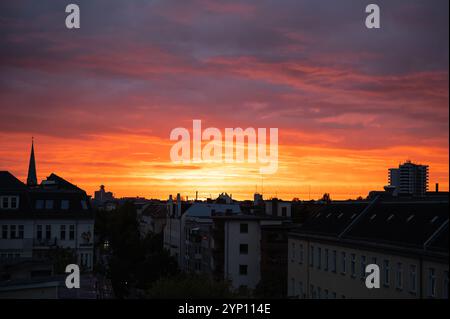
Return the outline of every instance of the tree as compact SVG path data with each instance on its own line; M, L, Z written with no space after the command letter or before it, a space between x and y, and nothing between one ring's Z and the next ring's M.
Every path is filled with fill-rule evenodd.
M55 274L64 274L66 266L70 264L76 264L77 262L77 258L75 253L73 249L69 248L56 247L51 249L48 252L48 256L51 261L53 264L53 270Z
M163 278L155 282L147 292L146 296L149 298L174 299L183 299L190 298L196 299L200 298L221 299L232 298L236 296L235 294L231 292L229 284L225 282L218 282L204 275L190 275L180 274L176 276Z
M331 201L331 197L329 193L324 193L321 199L319 200L321 201L325 201L323 202L330 203Z

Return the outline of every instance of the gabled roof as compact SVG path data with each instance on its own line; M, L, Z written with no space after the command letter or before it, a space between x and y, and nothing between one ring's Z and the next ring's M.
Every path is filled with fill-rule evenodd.
M26 185L19 180L9 172L7 171L0 171L0 189L3 190L23 190L27 188Z
M57 175L53 173L51 173L51 175L47 177L46 181L56 182L54 183L56 184L58 189L80 191L84 192L83 190L79 188L75 185L62 178Z

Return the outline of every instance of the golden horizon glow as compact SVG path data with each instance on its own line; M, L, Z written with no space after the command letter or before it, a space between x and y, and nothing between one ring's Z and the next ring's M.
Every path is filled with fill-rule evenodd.
M385 149L358 150L308 145L279 145L279 167L277 173L270 175L259 175L259 164L203 164L175 164L170 161L169 150L173 143L168 139L155 137L132 135L95 135L83 142L44 136L35 136L35 153L39 181L53 172L82 188L91 196L102 184L117 197L139 197L167 199L170 194L181 193L183 197L194 198L197 191L200 198L215 197L221 192L231 193L236 200L252 199L255 192L263 193L265 198L277 197L286 200L291 200L296 197L303 200L318 199L325 193L330 193L333 199L344 199L364 197L372 190L382 190L387 183L387 170L408 159L430 166L430 190L434 189L434 183L439 182L441 191L448 191L448 155L445 148L401 147L393 147ZM0 133L0 140L5 147L0 151L0 170L8 170L21 180L26 180L30 146L30 138L24 135L6 136Z

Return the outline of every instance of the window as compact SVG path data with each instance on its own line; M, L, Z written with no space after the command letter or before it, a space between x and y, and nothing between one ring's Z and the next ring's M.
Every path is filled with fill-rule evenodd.
M45 237L47 240L51 239L51 225L46 225Z
M239 274L242 275L247 275L248 271L248 265L239 265Z
M60 238L61 240L65 240L66 236L66 225L60 225Z
M428 296L431 297L435 297L436 293L436 280L435 269L433 268L429 268L428 277Z
M42 238L42 225L37 225L37 233L36 235L37 239L41 240Z
M317 298L320 299L321 299L321 288L319 287L317 287Z
M35 208L39 210L44 208L44 201L42 200L36 200Z
M293 278L291 278L291 296L295 296L295 279Z
M8 237L8 225L2 225L2 239L7 239Z
M303 244L300 244L299 247L299 263L302 264L303 262Z
M344 274L346 273L346 254L345 252L341 252L341 273Z
M16 239L16 225L11 225L10 228L10 239Z
M45 200L45 209L53 209L54 205L54 201L52 200Z
M335 250L333 250L332 255L332 266L331 271L335 273L336 273L337 269L337 251Z
M17 209L19 206L19 197L17 196L3 196L1 197L0 198L0 209Z
M87 202L84 200L81 201L81 206L83 210L87 210L88 209L87 206Z
M327 271L328 271L329 263L329 250L327 249L325 249L325 261L324 270Z
M324 299L328 299L329 297L329 293L328 289L324 289Z
M248 253L248 244L240 244L240 254L247 255Z
M310 267L313 267L314 263L314 246L311 245L309 257L309 261Z
M333 292L332 295L332 299L336 299L337 297L337 296L336 292Z
M304 295L303 290L303 282L300 281L298 286L299 292L299 297L302 298L303 298L303 293Z
M64 210L68 210L69 208L69 201L67 200L62 200L61 203L61 209Z
M17 209L18 207L18 197L12 196L14 197L9 198L11 199L10 206L11 209Z
M403 267L402 263L397 263L396 280L396 289L402 289L403 287Z
M416 265L410 265L410 285L410 291L413 293L415 293L417 289L417 269Z
M70 225L69 232L69 240L74 240L75 238L75 227L74 225Z
M314 287L314 285L310 285L310 292L312 299L316 299L316 293Z
M317 250L317 269L321 269L321 247L318 247Z
M24 237L24 225L19 225L18 228L18 237L19 239L23 239Z
M286 217L287 215L287 207L282 207L282 217Z
M2 207L0 208L5 209L9 208L9 198L7 197L2 197L1 204Z
M448 299L448 293L449 277L449 273L448 271L444 271L444 278L443 289L443 293L442 297L446 299Z
M291 246L292 250L291 248L291 259L294 260L295 260L295 250L296 248L295 243L292 243Z
M351 275L352 277L356 277L356 256L355 254L351 254Z
M389 265L389 260L384 260L384 264L383 262L384 268L384 284L385 286L389 286L390 279L389 276L390 275L389 270L390 272Z
M240 233L243 234L247 234L248 232L248 224L246 223L241 223L240 226Z
M366 259L366 256L362 255L361 257L360 264L361 269L360 270L360 275L361 279L364 279L365 277Z

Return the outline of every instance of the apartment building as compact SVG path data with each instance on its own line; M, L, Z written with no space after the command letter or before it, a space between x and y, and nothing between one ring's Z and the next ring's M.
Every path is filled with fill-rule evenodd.
M49 176L38 185L37 179L36 168L34 156L34 146L32 145L27 183L23 183L9 172L0 170L0 271L3 278L10 279L15 277L24 278L52 274L52 265L47 263L49 252L57 248L70 248L76 256L78 263L82 269L88 271L92 270L94 262L94 216L86 192L55 174Z
M282 282L280 289L284 289L287 276L287 235L290 224L289 220L285 218L267 216L245 215L238 215L234 216L213 216L214 222L213 236L214 260L214 274L216 279L228 281L235 290L251 291L260 286L263 290L266 283L272 285L274 281ZM284 294L280 290L279 297Z
M379 193L372 200L364 201L334 202L322 206L300 227L289 233L288 250L288 296L294 298L448 298L448 193L436 194L428 198L396 197ZM369 264L377 264L380 270L380 288L368 289L365 283L365 267Z

